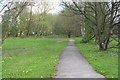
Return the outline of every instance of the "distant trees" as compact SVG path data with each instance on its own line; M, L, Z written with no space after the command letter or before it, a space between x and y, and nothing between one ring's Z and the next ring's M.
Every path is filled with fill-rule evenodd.
M34 36L45 36L51 34L52 30L53 23L55 19L55 16L51 14L48 13L51 8L49 5L47 0L43 1L40 1L37 6L34 6L34 1L32 2L28 2L25 0L22 2L7 1L9 2L4 6L3 6L2 10L1 8L1 13L3 13L2 18L2 34L3 34L2 38L3 42L5 38L6 39L9 36L13 37L17 37ZM33 13L33 7L37 7L37 12Z
M77 37L81 35L81 29L80 25L81 27L81 22L79 21L80 19L78 15L75 15L71 13L70 12L66 7L58 16L54 24L53 32L57 35L62 35L60 34L65 35L77 36Z
M51 30L53 26L53 22L55 17L54 16L54 15L48 13L51 9L51 4L50 6L49 0L42 0L44 1L39 1L37 5L36 3L36 8L37 6L36 10L36 14L34 14L34 20L35 18L34 24L37 25L37 30L36 34L41 36L45 36L51 34L52 30ZM36 15L36 19L35 17ZM39 23L36 23L37 22Z
M75 14L82 16L83 16L84 20L84 26L83 24L85 31L85 36L87 36L83 38L88 38L88 40L87 40L88 42L94 35L96 40L99 45L99 49L102 50L107 50L109 42L110 42L111 34L112 34L111 32L113 29L115 25L120 24L120 21L118 19L120 16L119 12L120 10L120 2L87 2L81 3L80 0L75 0L77 1L72 0L72 5L71 3L63 2L63 4ZM91 38L89 38L90 36ZM86 43L86 40L85 41Z
M3 40L9 36L16 37L35 36L42 37L40 36L45 36L53 34L60 35L64 35L81 36L83 37L82 42L86 43L90 41L90 40L94 38L99 47L100 50L107 50L109 44L111 40L111 38L113 34L118 35L118 27L116 27L120 25L120 1L118 2L81 2L81 0L71 0L71 2L70 3L64 2L62 2L65 7L61 13L57 15L53 15L49 13L48 13L51 9L51 7L49 3L49 0L46 0L38 2L37 5L33 3L25 1L21 2L14 2L14 0L13 1L9 1L1 8L0 13L3 13L2 18L2 31L3 35L2 38ZM37 7L35 11L33 13L33 8L36 7Z
M2 19L2 40L3 42L5 38L6 39L10 34L13 34L13 36L17 36L17 27L19 26L17 26L19 14L21 13L26 5L27 5L29 4L25 1L26 2L21 2L7 1L7 2L2 8L0 11L1 15L3 12ZM0 3L1 3L5 0L2 0Z
M6 37L7 39L7 37L9 33L8 30L9 32L9 22L10 24L9 20L10 18L9 14L10 16L9 12L5 12L3 16L2 17L2 39L3 41Z
M2 36L2 23L0 23L0 39Z

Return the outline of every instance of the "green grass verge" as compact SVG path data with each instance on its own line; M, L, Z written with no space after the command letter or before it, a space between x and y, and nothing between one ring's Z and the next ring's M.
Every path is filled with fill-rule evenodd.
M2 49L0 47L0 79L2 79Z
M59 58L60 55L66 46L68 41L67 39L62 39L42 38L23 38L25 39L17 38L8 38L10 39L6 39L3 45L3 53L2 68L3 66L2 73L2 77L5 78L49 78L55 75L56 71L56 65L58 64Z
M80 51L85 57L97 72L102 74L103 75L107 78L118 78L118 56L117 52L118 54L118 49L116 48L110 48L106 51L99 51L98 45L94 45L96 44L94 42L86 43L80 43L80 40L82 39L79 38L74 39L76 40L76 44L80 50ZM111 43L109 44L112 45L116 44L116 42L114 41Z

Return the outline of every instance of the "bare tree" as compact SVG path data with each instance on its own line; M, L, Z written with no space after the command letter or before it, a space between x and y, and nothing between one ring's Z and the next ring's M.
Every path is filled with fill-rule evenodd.
M9 34L10 29L9 31L10 27L10 21L14 27L15 25L15 29L17 25L18 17L22 11L23 11L24 7L28 5L28 2L26 1L20 2L16 2L13 0L7 1L9 0L5 1L7 0L3 0L1 1L0 2L2 5L3 4L3 5L2 9L1 7L0 14L4 14L2 16L2 35L3 33L2 40L3 43L4 39L6 39L10 33ZM7 4L4 4L2 3L6 3ZM8 25L3 25L6 24ZM7 23L6 21L7 19Z
M93 27L89 26L90 27L93 29L96 39L99 45L99 49L101 50L105 50L109 47L108 46L110 39L111 35L111 31L115 25L119 24L120 22L120 21L117 21L117 18L120 17L119 13L120 9L120 2L93 2L85 3L81 3L80 0L75 0L77 1L72 0L72 4L64 2L62 3L71 10L73 11L73 13L81 15L83 15L86 20L87 18L87 22L88 21L93 25L94 25ZM86 10L87 8L87 12Z

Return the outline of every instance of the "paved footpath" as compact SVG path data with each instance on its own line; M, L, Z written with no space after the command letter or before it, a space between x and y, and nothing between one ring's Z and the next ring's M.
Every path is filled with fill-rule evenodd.
M80 53L78 48L75 46L74 42L75 41L71 39L69 42L68 46L66 48L60 58L60 61L58 65L58 70L56 75L55 78L103 78L105 77L101 75L94 71L92 67Z

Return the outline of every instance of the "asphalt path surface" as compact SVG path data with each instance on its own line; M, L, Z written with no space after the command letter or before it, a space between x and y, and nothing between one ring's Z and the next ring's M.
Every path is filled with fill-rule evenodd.
M71 39L68 44L68 45L65 49L63 53L60 58L59 65L58 63L57 70L58 70L56 75L55 78L92 78L96 78L96 79L97 80L97 78L103 78L102 80L105 80L105 77L102 75L96 72L84 57L84 56L81 55L79 49L75 46L74 41L75 40ZM90 79L92 80L94 79Z

